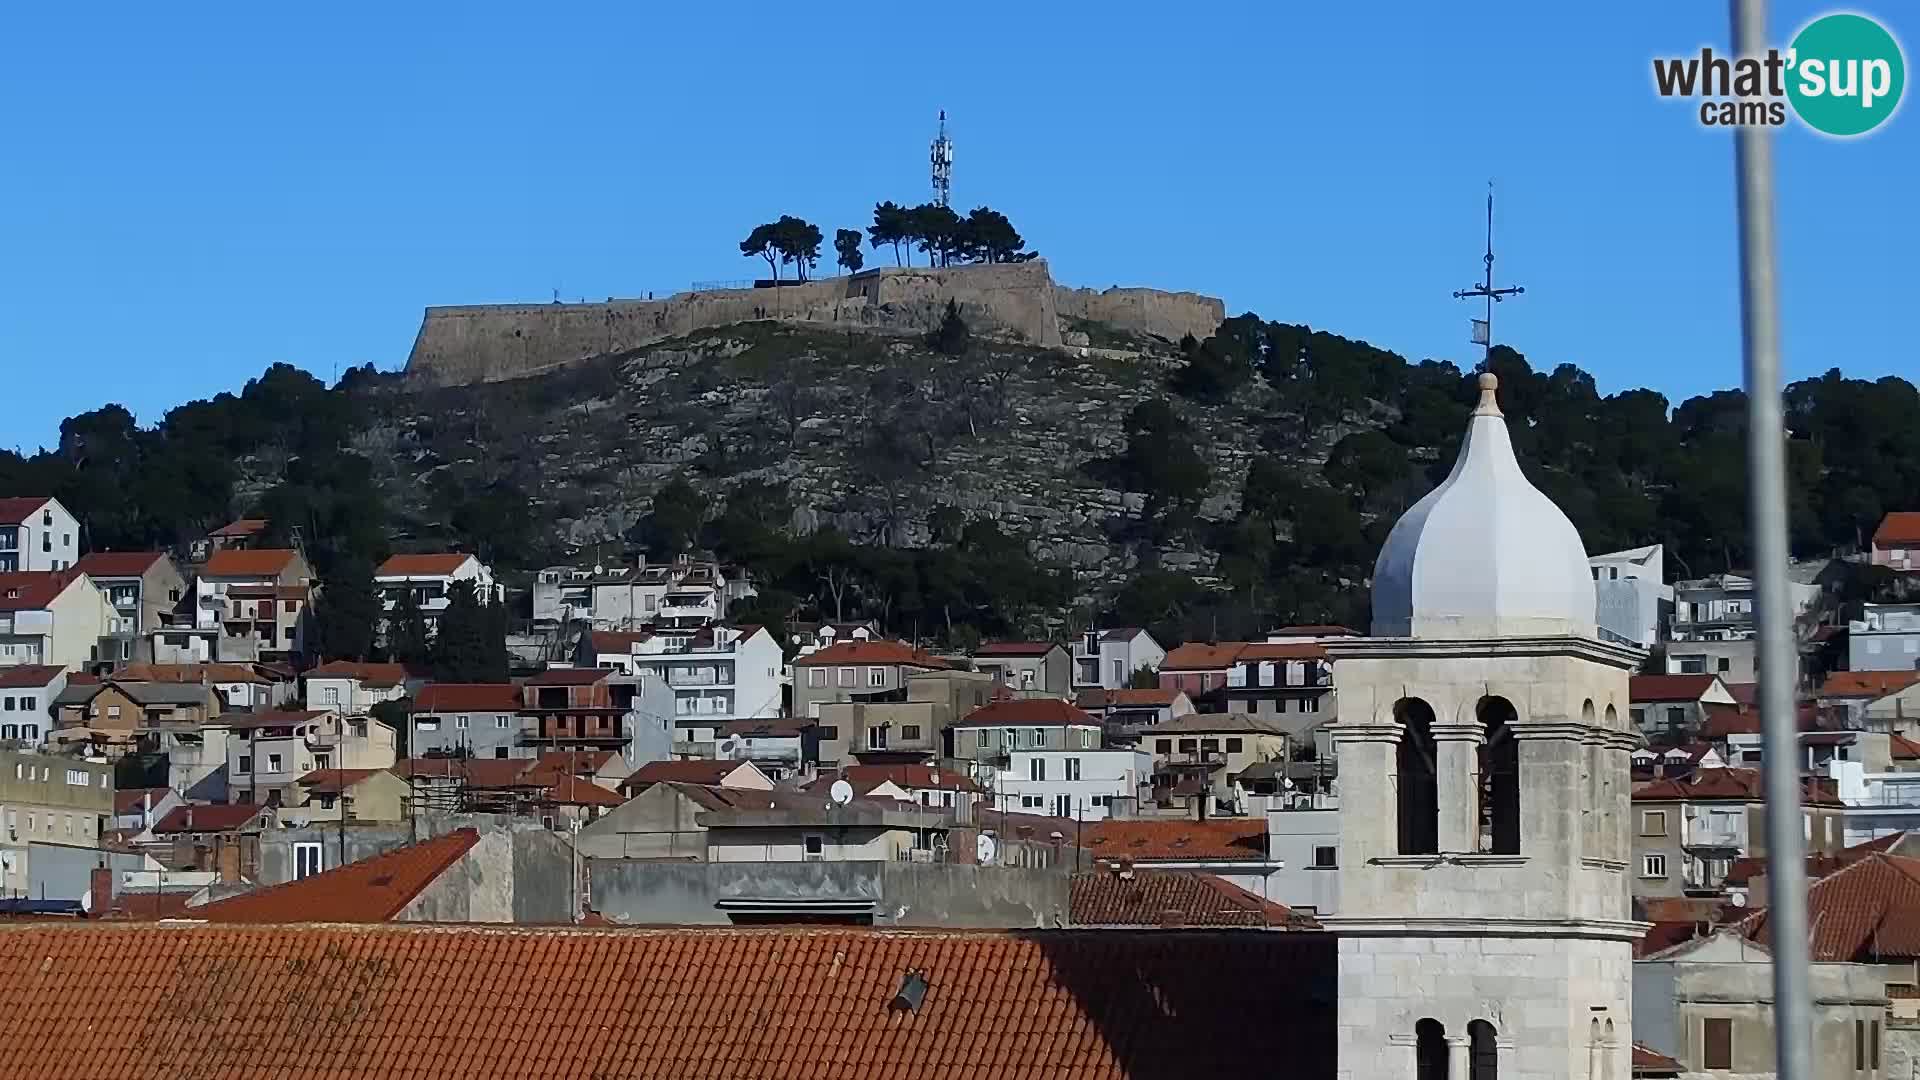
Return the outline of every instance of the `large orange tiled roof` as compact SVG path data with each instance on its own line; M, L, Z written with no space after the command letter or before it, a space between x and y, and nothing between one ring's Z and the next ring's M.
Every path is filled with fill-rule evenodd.
M93 578L142 577L154 563L167 557L161 552L94 552L83 556L75 563L75 568Z
M1648 702L1697 701L1713 687L1718 676L1710 674L1650 674L1630 676L1629 681L1630 700L1635 703Z
M1908 671L1837 671L1828 675L1819 692L1819 697L1877 698L1898 692L1920 681L1920 672Z
M902 665L931 669L944 669L950 667L947 661L898 641L874 640L856 640L841 642L794 660L794 666L816 666L840 664Z
M1185 644L1168 651L1159 668L1160 672L1196 670L1223 670L1230 666L1247 646L1248 642L1226 642L1212 643L1198 642Z
M463 553L427 553L423 554L399 554L389 557L376 571L376 577L433 576L450 576L474 556Z
M990 1077L1009 1080L1333 1074L1335 940L1325 934L1274 934L1242 930L931 932L819 927L664 929L378 925L239 926L98 922L0 925L0 1075L65 1080L87 1077L330 1078L349 1080L500 1080L531 1077L605 1077L698 1080ZM922 973L928 988L915 1009L889 1007L910 970Z
M1910 961L1920 957L1920 860L1876 851L1815 881L1809 888L1807 906L1811 959L1824 962L1851 962ZM1744 933L1764 945L1772 939L1767 910L1757 911L1740 925Z
M298 553L292 549L225 549L212 553L202 571L204 577L276 577L287 569Z
M385 922L394 918L426 888L478 842L477 830L465 828L301 879L210 903L189 911L188 917L219 923L277 924L298 922L357 923Z
M46 608L82 575L76 570L57 571L18 571L0 572L0 611L31 611Z
M1184 870L1135 870L1125 873L1110 868L1073 875L1070 885L1070 917L1075 926L1251 927L1283 929L1316 929L1318 923L1211 874Z
M1267 858L1265 819L1237 819L1223 818L1204 821L1176 820L1109 820L1086 823L1082 834L1084 847L1101 857L1159 861L1166 860L1212 861L1219 860L1259 860Z
M0 525L19 525L24 523L44 506L53 501L50 497L40 496L25 496L23 497L0 497Z
M1920 511L1898 511L1887 513L1875 533L1872 542L1875 547L1891 547L1897 544L1920 543Z
M459 712L517 712L522 702L520 687L510 683L431 683L419 688L412 711L420 713Z
M950 726L956 727L1053 726L1074 725L1099 727L1100 721L1065 700L1054 698L1023 698L996 701L976 709Z

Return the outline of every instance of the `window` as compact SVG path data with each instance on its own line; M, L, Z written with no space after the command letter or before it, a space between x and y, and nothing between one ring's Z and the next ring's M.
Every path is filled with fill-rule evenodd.
M902 725L902 736L903 740L916 741L921 738L921 727L918 725Z
M326 704L337 706L340 702L340 692L338 687L333 686L329 686L324 689L324 700Z
M420 717L416 719L416 727L419 731L428 732L437 732L439 728L439 719L436 717Z
M510 730L512 726L512 717L504 714L500 714L495 716L495 726L497 730Z
M1449 1049L1446 1040L1444 1027L1437 1019L1423 1018L1415 1025L1416 1045L1416 1080L1447 1080Z
M14 711L16 699L12 696L8 696L3 699L3 706L6 711Z
M1187 738L1178 740L1178 744L1179 752L1183 754L1192 754L1196 752L1198 744L1196 739Z
M885 725L868 728L868 749L881 750L887 749L888 735L888 730Z
M1219 752L1219 740L1215 738L1203 738L1200 743L1200 749L1203 754L1214 754Z
M1666 855L1657 853L1644 854L1641 876L1645 878L1662 879L1667 878Z
M1870 1022L1869 1029L1868 1051L1869 1055L1868 1070L1879 1070L1881 1066L1881 1022L1877 1019Z
M1242 753L1243 741L1239 738L1227 738L1225 741L1225 749L1227 753L1232 754Z
M1640 835L1646 837L1663 837L1667 835L1666 811L1643 811L1641 817L1641 830Z
M508 757L508 747L500 746L494 748L494 757L497 759L504 759Z
M1703 1046L1703 1068L1711 1070L1730 1070L1732 1066L1732 1021L1728 1018L1705 1018L1703 1022L1702 1038Z
M122 706L117 705L109 705L108 710L108 718L114 720L120 719L122 712Z
M1043 804L1043 800L1041 796L1022 796L1022 802L1021 804L1023 809L1036 809L1041 808Z
M1055 797L1054 816L1064 818L1075 817L1070 796L1066 794L1060 794Z
M810 834L803 837L803 852L805 861L822 861L824 857L824 843L822 835Z
M1731 669L1731 662L1729 657L1718 657L1716 663L1718 673L1728 673Z
M461 730L469 729L470 717L464 714L455 716L454 725L456 729Z
M1867 1069L1866 1020L1856 1017L1853 1025L1854 1063L1853 1067L1855 1071L1863 1071Z
M1169 739L1158 739L1156 742L1156 753L1163 755L1170 755L1173 751L1173 742Z
M1399 855L1438 853L1438 791L1434 741L1432 735L1433 709L1419 698L1406 698L1395 704L1393 717L1403 725L1396 751L1396 791L1397 843ZM1445 1043L1436 1021L1421 1021L1434 1024L1435 1034L1444 1063Z
M839 740L839 733L836 725L823 725L819 728L821 740Z
M1047 780L1046 759L1039 757L1029 758L1029 780L1034 781L1043 781Z
M838 668L838 686L844 688L852 688L856 686L856 669L850 667Z
M1079 781L1081 777L1081 761L1077 758L1068 758L1064 760L1065 774L1065 779L1069 781Z
M808 669L808 687L813 688L823 688L826 684L826 669L818 667Z
M238 772L244 775L252 772L252 757L245 755L241 755L238 760Z
M1495 1028L1486 1020L1474 1020L1468 1024L1469 1044L1469 1080L1497 1080L1497 1046Z
M331 768L331 761L330 754L321 753L314 756L313 767L316 770L322 770Z
M283 755L270 753L267 757L267 772L272 773L278 773L283 771Z
M1115 688L1120 688L1126 686L1126 679L1124 667L1124 662L1120 659L1112 659L1111 663L1110 680Z
M885 667L868 667L867 672L867 687L876 688L884 687L886 683Z
M75 769L67 769L65 773L65 783L71 786L89 786L89 779L85 770Z
M1680 674L1705 674L1705 656L1679 658Z
M294 879L296 880L320 873L324 869L321 842L296 842L292 845L294 858Z
M1200 689L1204 692L1211 689L1211 681L1212 677L1211 673L1202 673L1200 676Z
M1337 846L1315 846L1312 868L1321 869L1332 869L1337 867Z

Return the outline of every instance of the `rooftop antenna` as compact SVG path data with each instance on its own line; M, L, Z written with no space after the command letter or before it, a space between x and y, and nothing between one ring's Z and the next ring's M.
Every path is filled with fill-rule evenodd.
M1519 286L1495 288L1493 284L1494 257L1492 244L1494 207L1493 182L1489 179L1487 201L1487 243L1484 259L1484 279L1479 285L1452 293L1454 298L1483 298L1485 303L1485 318L1472 320L1472 343L1484 346L1483 367L1490 358L1492 340L1491 327L1491 315L1494 304L1510 296L1523 294L1525 290Z
M944 207L950 205L951 173L953 158L953 144L947 133L945 112L941 110L939 116L939 127L937 136L931 145L932 184L937 205Z

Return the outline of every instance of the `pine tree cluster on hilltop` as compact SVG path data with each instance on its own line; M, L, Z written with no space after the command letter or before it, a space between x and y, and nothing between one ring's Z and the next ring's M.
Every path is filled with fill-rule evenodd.
M1003 437L1016 400L977 412L987 395L961 386L935 432L922 413L928 385L945 371L994 373L992 359L954 311L930 341L880 347L849 338L865 386L875 365L920 365L871 383L875 412L842 457L862 488L900 497L902 519L857 536L826 527L799 534L791 491L712 453L652 487L651 507L625 535L629 545L662 556L700 547L751 569L762 593L747 618L771 623L802 616L881 619L892 632L953 644L1095 622L1150 625L1164 641L1255 633L1276 622L1365 622L1365 584L1386 528L1449 468L1475 394L1469 373L1438 361L1415 363L1357 340L1243 314L1204 340L1179 343L1158 393L1123 409L1124 446L1072 463L1089 486L1133 493L1136 500L1104 525L1109 538L1137 555L1128 574L1093 582L1035 556L1029 537L946 503L918 465L946 445L981 445ZM177 549L240 514L269 518L276 542L298 530L336 608L368 602L370 568L391 551L429 542L395 511L401 498L422 500L435 532L430 541L480 552L510 584L574 554L532 505L552 478L485 456L428 472L409 491L395 486L390 463L362 453L374 417L399 411L415 392L370 367L352 370L333 387L279 363L240 390L173 408L155 428L140 429L126 409L114 404L63 421L58 445L28 456L0 451L0 492L54 494L85 522L88 550ZM1601 396L1590 375L1569 363L1538 372L1517 351L1496 347L1491 358L1517 453L1535 482L1567 512L1594 552L1659 542L1684 577L1743 567L1747 552L1743 393L1727 389L1678 404L1647 388ZM1920 483L1920 394L1903 379L1850 380L1835 370L1786 389L1793 549L1802 556L1858 546L1886 510L1912 508ZM779 365L825 362L813 355L778 358L756 377L768 446L798 435L810 410ZM1194 421L1229 405L1250 417L1264 452L1229 468ZM1239 493L1233 511L1209 514L1202 495L1211 485ZM1205 574L1165 568L1177 551L1200 554ZM492 657L446 657L462 670L491 669Z

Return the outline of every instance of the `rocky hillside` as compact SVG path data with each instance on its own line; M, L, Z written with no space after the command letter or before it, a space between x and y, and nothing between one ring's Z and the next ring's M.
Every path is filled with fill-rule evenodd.
M928 516L944 505L1027 538L1037 559L1085 573L1089 585L1122 581L1143 557L1171 569L1208 570L1211 554L1185 542L1143 551L1126 526L1143 512L1147 496L1107 485L1088 464L1123 453L1127 413L1140 402L1166 396L1165 379L1182 362L1176 344L1079 321L1066 336L1094 347L1066 350L975 339L962 357L941 355L921 337L826 331L801 324L756 322L705 331L519 380L440 388L403 384L370 396L374 414L357 448L382 464L380 479L401 530L417 540L459 531L442 513L437 488L504 483L530 496L530 514L553 557L613 552L665 482L683 476L719 502L748 480L785 486L793 507L791 529L802 534L830 525L856 541L910 547L928 542ZM1203 517L1231 518L1266 407L1265 393L1248 391L1213 407L1181 410L1212 475L1199 506Z

